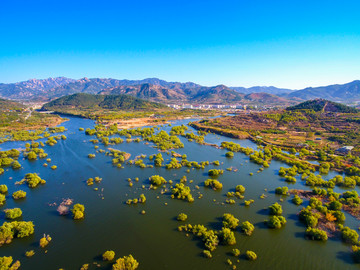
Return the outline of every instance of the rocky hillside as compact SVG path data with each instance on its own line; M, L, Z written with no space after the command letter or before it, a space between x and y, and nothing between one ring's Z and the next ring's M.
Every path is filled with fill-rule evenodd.
M130 95L139 98L148 99L154 101L166 103L170 102L174 102L178 100L185 100L187 99L186 95L181 88L175 89L170 89L159 85L155 85L147 83L143 84L137 85L127 85L110 88L104 90L99 92L99 94L110 94L114 95L123 94Z
M243 99L244 95L237 92L223 85L212 87L194 87L188 88L184 87L168 88L157 85L147 84L131 86L121 86L104 90L99 93L102 94L126 94L141 98L147 99L158 102L169 103L178 103L182 102L187 103L204 103L208 104L227 103L235 103L239 102Z
M0 84L0 96L7 99L23 100L27 100L36 98L39 99L43 99L47 97L50 90L51 89L74 82L75 80L67 78L61 77L51 78L41 80L33 79L27 81L15 83L5 84Z

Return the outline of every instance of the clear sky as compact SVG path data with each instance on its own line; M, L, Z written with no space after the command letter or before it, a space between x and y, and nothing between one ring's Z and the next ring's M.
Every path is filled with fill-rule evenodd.
M233 86L273 85L279 87L298 89L306 87L348 82L360 78L360 1L306 0L269 1L261 0L214 1L178 0L163 1L157 0L80 1L56 0L0 0L0 82L7 83L30 79L63 76L77 79L83 77L109 77L119 79L139 79L155 77L170 81L191 81L205 85L223 84Z

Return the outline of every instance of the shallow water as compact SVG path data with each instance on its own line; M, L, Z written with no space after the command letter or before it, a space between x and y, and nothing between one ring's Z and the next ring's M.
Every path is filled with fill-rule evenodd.
M263 222L268 216L264 209L281 198L273 193L276 187L287 185L291 188L309 189L298 179L297 184L288 184L276 174L280 166L289 167L274 160L269 168L260 173L256 173L260 166L249 162L249 157L237 152L232 160L225 157L227 151L208 146L203 146L180 137L186 147L175 151L187 155L189 161L210 161L218 160L223 164L218 167L209 164L204 171L194 169L187 173L185 168L170 171L163 168L150 168L142 169L127 164L123 170L112 166L110 157L98 152L93 160L86 157L90 153L95 153L94 145L89 140L95 138L78 131L79 127L88 128L94 125L93 121L79 118L67 117L71 120L61 124L68 129L65 133L67 140L61 140L54 146L44 146L52 161L46 169L42 166L45 160L29 161L20 159L23 169L15 171L8 169L0 178L0 183L8 184L9 192L6 203L1 209L20 207L23 211L23 220L35 222L35 235L22 239L14 239L12 243L0 248L1 256L11 256L21 261L22 269L79 269L82 264L96 262L101 264L101 269L111 269L111 263L103 263L100 256L105 250L114 250L117 257L132 254L140 263L140 269L231 269L225 262L228 258L235 262L235 258L230 253L233 248L239 248L242 254L247 250L254 250L258 256L258 260L250 263L241 255L236 269L357 269L351 258L350 247L339 240L329 240L325 243L306 240L304 236L305 226L298 221L297 213L302 208L291 203L291 196L285 197L282 204L287 223L285 227L279 230L271 230L264 226ZM214 229L221 229L221 216L228 212L233 214L242 222L248 220L256 226L252 236L244 236L238 229L235 234L238 243L234 246L219 246L213 253L213 259L204 259L201 254L203 246L200 241L177 231L177 227L182 224L174 219L181 211L188 215L187 223L204 225ZM142 190L141 185L149 186L148 177L156 174L162 175L167 180L171 179L177 182L184 175L195 181L190 186L195 199L194 203L171 199L169 194L160 195L160 190ZM61 202L63 198L73 198L75 203L85 204L85 220L75 221L69 216L59 216L55 207L48 204ZM158 153L157 149L143 143L124 143L111 147L130 153L134 157L141 154L149 155ZM246 186L245 199L256 200L251 206L245 207L242 200L236 199L236 205L223 205L226 199L225 194L240 184ZM218 191L204 188L203 181L208 178L207 171L212 168L219 168L226 170L219 178L223 185L223 191ZM44 185L31 190L25 186L15 186L14 182L20 180L29 172L36 172L48 182ZM209 133L204 142L219 144L223 141L234 141L244 146L256 148L255 144L247 140L236 140ZM53 240L48 246L46 255L38 246L38 242L44 233L50 234ZM15 201L11 199L12 192L21 188L27 192L27 198L22 201ZM148 200L143 204L127 206L125 200L139 197L143 192ZM96 176L103 177L103 182L89 187L85 184L86 179ZM1 145L2 149L24 147L25 142L9 142ZM359 226L359 222L347 214L346 225L354 229ZM36 255L30 259L24 256L25 251L35 249ZM129 187L127 178L139 177L140 181ZM173 125L187 124L191 119L174 121ZM226 171L228 167L237 168L237 172ZM166 163L170 160L170 156L163 154ZM198 191L204 195L202 199L197 199ZM57 165L57 170L51 170L50 165ZM263 193L268 196L264 199L258 198ZM330 173L326 178L334 177L335 173ZM140 210L146 210L145 216L140 214ZM169 131L172 127L164 126L163 129ZM200 190L195 190L195 185L200 185ZM152 164L146 157L145 163ZM103 145L99 145L100 149L106 149ZM100 191L94 191L94 187L98 187ZM344 190L337 188L337 193ZM0 219L5 220L2 213Z

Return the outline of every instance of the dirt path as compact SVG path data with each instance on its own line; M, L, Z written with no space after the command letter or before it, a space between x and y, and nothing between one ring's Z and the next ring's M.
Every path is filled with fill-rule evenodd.
M162 121L158 119L149 117L145 117L147 118L137 118L126 120L118 120L110 121L107 125L117 124L118 128L123 129L127 129L131 128L147 126L156 125L166 124L168 122L166 121Z
M25 118L26 121L31 115L32 113L32 110L30 110L29 113Z

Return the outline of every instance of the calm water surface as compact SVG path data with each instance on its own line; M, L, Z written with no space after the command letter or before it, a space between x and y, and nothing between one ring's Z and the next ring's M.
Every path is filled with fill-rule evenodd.
M23 220L35 222L35 235L24 239L16 239L10 244L0 248L0 256L10 256L21 261L22 269L79 269L83 263L99 262L101 267L96 269L111 269L111 263L102 262L100 255L107 250L114 250L117 257L132 254L140 263L140 269L231 269L225 262L228 258L235 262L235 258L230 253L233 248L239 248L243 255L247 249L257 252L258 260L250 263L241 255L236 269L358 269L351 259L350 247L337 240L329 240L325 243L306 240L304 234L306 228L298 220L297 214L303 206L296 206L291 203L291 196L285 197L282 204L287 222L286 226L279 230L271 230L264 226L263 221L268 218L265 208L282 198L274 194L274 189L279 186L307 189L300 180L295 184L290 185L277 175L280 166L288 166L274 160L269 168L260 173L256 173L260 166L249 162L249 157L237 152L232 160L225 157L227 151L208 146L202 146L180 137L186 147L175 151L181 154L187 154L189 161L210 161L219 160L223 165L216 167L226 170L219 178L223 185L223 190L219 192L204 188L203 183L207 178L207 172L213 165L207 166L205 170L194 169L187 173L185 168L174 170L167 170L163 168L150 168L142 169L126 164L124 169L115 168L111 163L111 158L95 151L94 146L89 140L95 138L86 135L77 129L93 127L94 122L90 120L70 117L69 121L65 122L67 140L61 140L53 147L47 146L43 147L53 161L48 165L57 165L58 169L53 171L48 167L43 167L44 159L31 162L20 159L23 169L15 171L8 169L0 178L0 183L9 185L9 193L6 204L0 209L19 207L23 210ZM221 229L221 218L224 213L231 213L242 222L247 220L255 225L255 231L251 237L242 235L239 230L235 233L237 242L235 246L220 246L213 253L213 259L204 259L201 254L203 247L202 242L176 230L180 223L175 218L181 211L188 215L188 223L201 224L214 229ZM195 180L190 186L195 199L194 203L171 199L169 194L160 195L160 190L142 190L141 185L149 186L148 177L157 174L161 175L167 180L171 179L176 183L185 174L189 180ZM85 220L75 221L69 216L59 216L52 203L60 203L63 198L72 198L75 203L85 204ZM149 155L158 153L157 149L143 143L124 143L112 147L130 153L134 157L141 154ZM227 192L233 190L239 184L246 186L245 199L254 199L255 203L248 207L244 206L243 200L236 199L236 205L224 205ZM14 182L20 180L29 172L36 172L48 182L44 185L32 190L25 186L15 186ZM223 141L234 141L244 146L256 148L255 144L247 140L236 140L212 134L206 136L205 142L219 144ZM44 233L50 234L53 240L49 245L46 254L38 246L38 242ZM143 192L147 199L146 204L128 206L124 202L130 198L137 198ZM21 188L27 192L27 199L15 202L11 197L12 192ZM1 149L24 148L25 142L9 142L1 145ZM359 226L359 221L346 214L346 225L354 229ZM98 176L103 178L102 184L86 185L86 178ZM127 178L139 177L140 181L129 187ZM37 252L33 258L26 258L24 252L33 249ZM175 121L173 125L187 124L191 119ZM96 153L96 158L92 159L87 158L88 153ZM226 171L228 167L237 168L237 172ZM163 154L167 164L171 156ZM198 191L204 195L202 199L197 199ZM263 193L267 196L264 200L258 197ZM333 177L336 173L330 173L325 179ZM200 185L200 190L195 190L195 185ZM171 127L165 126L164 130L169 131ZM139 214L143 210L147 211L145 215ZM103 145L99 145L100 149L107 149ZM4 216L2 212L0 217L4 222ZM153 164L146 158L145 163ZM344 192L337 187L336 192ZM99 191L94 191L94 187L98 187ZM90 269L97 268L91 264ZM251 171L254 175L248 176Z

